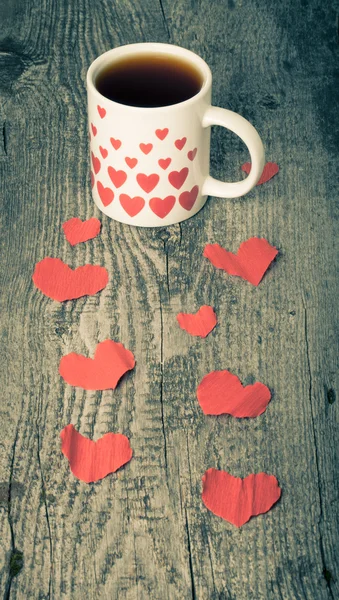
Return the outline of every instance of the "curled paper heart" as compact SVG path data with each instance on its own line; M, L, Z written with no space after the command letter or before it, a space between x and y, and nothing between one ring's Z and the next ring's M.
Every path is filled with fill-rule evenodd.
M134 368L135 364L135 360L132 352L127 349L120 343L111 340L107 340L97 345L93 359L84 356L80 354L71 353L61 358L59 366L59 372L62 378L70 385L93 391L98 390L115 389L122 376L128 371Z
M250 520L250 518L267 512L279 499L281 495L281 489L275 476L264 473L254 474L250 474L244 479L233 476L227 472L210 468L205 473L202 478L203 486L202 499L204 504L211 512L238 527L240 527Z
M62 452L69 461L71 471L77 478L87 483L95 482L118 470L118 469L131 460L132 456L132 450L128 438L121 434L107 433L95 442L83 436L77 432L72 424L68 424L60 433Z
M240 246L236 255L217 244L206 244L203 254L215 267L225 271L230 275L238 276L248 281L253 285L257 286L260 282L271 263L277 255L278 251L275 247L270 245L266 239L254 237L243 242Z
M51 298L60 302L67 300L79 298L86 295L93 295L104 288L108 282L108 272L104 267L93 265L87 265L79 267L74 270L58 258L53 258L47 257L37 263L32 277L34 284L42 293Z
M176 316L180 327L188 333L193 336L198 336L204 338L213 330L217 323L217 318L212 306L203 305L195 314L185 313L180 313Z
M258 382L253 385L243 386L238 377L227 370L211 372L204 377L197 388L197 397L204 414L211 415L229 414L238 418L252 418L261 415L266 409L271 397L270 390L263 384Z
M76 244L84 242L94 238L100 233L101 226L101 222L96 218L91 218L87 220L82 221L80 218L74 217L63 223L62 227L66 238L69 243L73 246L77 245Z
M257 184L256 183L257 186L267 182L268 181L274 177L279 171L279 167L276 163L272 162L269 162L265 164L262 174ZM241 168L245 173L249 174L251 170L251 163L248 162L243 164Z

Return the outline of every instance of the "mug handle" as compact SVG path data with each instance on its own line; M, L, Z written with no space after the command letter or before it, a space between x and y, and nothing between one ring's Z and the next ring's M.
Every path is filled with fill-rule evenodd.
M203 117L202 124L204 128L214 125L219 125L228 129L240 137L247 147L249 151L251 159L251 169L250 173L244 180L237 182L223 182L208 175L205 180L202 189L202 195L229 198L234 198L242 196L249 192L256 184L259 180L263 170L265 162L265 156L263 144L256 130L248 121L238 114L232 111L218 107L210 106L206 111Z

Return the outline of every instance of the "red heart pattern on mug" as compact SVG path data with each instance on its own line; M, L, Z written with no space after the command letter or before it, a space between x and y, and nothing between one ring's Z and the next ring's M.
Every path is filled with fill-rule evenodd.
M95 156L93 152L91 152L91 157L94 170L95 174L96 174L100 171L101 165L99 158Z
M160 218L165 218L169 214L173 207L175 203L175 196L170 195L163 199L156 197L152 198L149 202L150 210Z
M91 122L91 127L94 138L97 134L97 129Z
M182 150L186 143L187 139L188 138L184 137L180 139L178 139L175 141L175 145L177 149Z
M179 171L173 171L168 175L168 179L172 186L179 190L181 188L185 181L188 175L189 171L190 170L186 167L185 167Z
M146 143L140 143L139 146L142 152L146 155L150 153L153 147L153 144L149 143L145 144Z
M169 132L169 129L167 128L163 128L165 129L157 129L155 132L156 136L162 141L166 138Z
M104 187L102 183L99 180L97 183L97 187L100 198L102 202L105 207L109 205L113 201L114 197L114 192L108 187Z
M158 183L160 178L158 174L152 174L148 175L141 173L139 173L136 178L139 185L146 193L148 193L152 192L155 187L156 187Z
M122 143L121 140L111 137L110 140L111 144L115 150L118 150L121 146Z
M94 175L92 171L90 171L91 187L93 189L95 183L95 179Z
M197 148L194 148L194 149L188 152L187 155L188 159L191 161L193 161L197 153Z
M181 193L179 197L179 201L180 205L188 211L190 211L192 208L197 198L199 189L198 185L196 185L190 190L192 191L186 191Z
M171 162L171 158L169 157L165 159L159 159L158 162L159 166L164 170L166 170L170 164Z
M177 198L170 194L165 197L155 196L148 201L149 209L162 220L171 212L177 200L186 211L191 211L197 199L199 191L198 185L194 185L191 190L183 190ZM136 216L145 206L146 200L140 196L134 196L127 194L120 194L119 199L121 206L130 217ZM138 173L135 178L142 191L148 194L154 191L160 180L160 174L154 173ZM181 169L171 171L167 177L168 181L176 190L180 190L184 184L189 174L189 168L185 166ZM115 189L121 188L129 178L125 170L108 166L107 171ZM105 187L103 183L98 180L97 185L99 196L104 206L108 206L114 200L114 191L109 187ZM139 142L140 151L147 156L154 149L153 142ZM124 156L123 160L129 169L135 169L140 160L136 157ZM155 129L155 135L161 141L165 140L170 132L168 127ZM172 157L158 158L158 165L163 171L167 170L172 162ZM184 148L187 142L187 136L173 140L174 146L180 151ZM99 158L92 152L92 159L93 169L96 174L101 170L101 164ZM122 140L110 136L110 143L115 150L119 150L122 145ZM187 152L187 159L192 162L195 158L197 153L197 146ZM106 147L98 146L102 158L106 159L109 153Z
M125 182L127 178L127 173L122 170L117 170L110 166L109 166L107 170L110 178L114 186L117 188L121 187Z
M135 158L125 157L125 161L128 166L132 169L136 166L138 162L137 158Z
M120 194L119 199L121 205L127 214L131 217L136 216L143 208L145 204L145 200L141 197L137 196L133 198L126 194Z
M106 112L105 108L101 107L98 104L97 109L101 119L105 118Z

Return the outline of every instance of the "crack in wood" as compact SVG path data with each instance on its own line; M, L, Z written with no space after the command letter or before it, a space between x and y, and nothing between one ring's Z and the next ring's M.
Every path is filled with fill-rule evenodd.
M53 548L50 523L48 508L46 498L46 491L45 482L42 469L40 453L40 437L39 426L37 426L37 457L41 480L42 490L43 503L44 503L47 526L49 541L50 566L48 591L49 589L48 597L51 598L52 586L53 560ZM40 406L39 408L39 414L40 412Z
M1 154L6 157L7 157L8 154L7 149L7 136L6 125L6 121L4 121L2 129L2 139L1 137L2 143L2 152Z
M164 10L162 0L159 0L160 7L162 15L163 20L165 27L169 40L171 39L171 36L169 28L167 21L167 19Z
M307 309L304 297L302 295L302 302L304 313L304 325L305 343L306 355L309 379L309 398L311 417L312 428L315 451L315 462L316 466L319 495L319 517L318 521L319 541L320 554L323 568L323 575L325 579L330 598L334 600L334 596L331 587L331 579L325 577L324 575L327 571L322 533L323 509L320 474L318 450L315 429L315 423L312 400L313 392L313 381L311 367L309 350L308 331Z
M160 296L160 359L160 373L161 377L160 384L160 398L161 414L162 430L164 441L164 451L165 463L166 479L168 483L168 472L167 449L167 444L165 428L164 413L163 394L164 372L164 345L163 318L162 301Z
M196 595L194 579L194 575L192 559L191 544L189 529L189 525L188 520L187 511L185 508L185 525L187 537L187 543L189 559L189 570L190 572L191 584L192 600L196 600L197 596Z
M16 433L12 449L12 457L10 465L10 472L8 488L7 509L7 514L10 531L11 539L11 557L15 552L16 548L15 543L15 539L13 523L11 511L12 490L13 476L15 458L17 441L18 439L19 428L18 426ZM13 576L9 568L7 581L5 587L4 600L10 600L10 595Z

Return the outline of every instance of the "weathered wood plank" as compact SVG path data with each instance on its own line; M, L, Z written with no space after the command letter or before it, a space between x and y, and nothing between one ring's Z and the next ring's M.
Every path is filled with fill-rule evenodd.
M6 598L165 598L230 599L330 599L338 596L338 523L337 433L335 309L335 217L338 101L334 94L338 73L335 11L318 3L220 2L100 2L24 4L18 0L4 3L0 47L0 127L4 123L0 155L1 230L2 234L1 365L4 392L1 405L0 520L0 588ZM282 172L273 180L238 201L211 200L195 218L180 225L154 231L132 229L104 218L100 238L71 249L61 234L61 222L70 217L99 215L91 200L88 175L85 72L93 58L108 48L124 43L155 40L175 42L199 53L210 63L214 74L214 103L240 112L259 128L270 159L279 162ZM283 489L282 501L269 513L238 530L210 514L201 503L201 475L212 465L241 476L262 470L276 474ZM84 434L96 438L111 429L130 436L135 458L119 473L89 487L73 478L59 449L58 431L70 421ZM204 418L195 399L195 389L205 372L228 367L246 382L260 378L275 392L267 412L255 421ZM91 393L65 387L56 372L61 355L69 351L92 353L97 343L108 337L119 339L137 355L137 367L115 392ZM59 256L73 266L90 262L106 265L112 279L100 295L59 306L33 290L30 278L35 262L47 255ZM218 242L233 250L250 235L265 236L280 249L280 256L258 289L213 269L201 256L206 242ZM217 177L238 179L247 154L240 142L218 128L213 134L212 169ZM217 329L205 340L193 340L176 326L175 315L181 310L194 310L204 303L214 304L220 320ZM17 577L9 578L10 557L15 549L23 552L24 565Z

